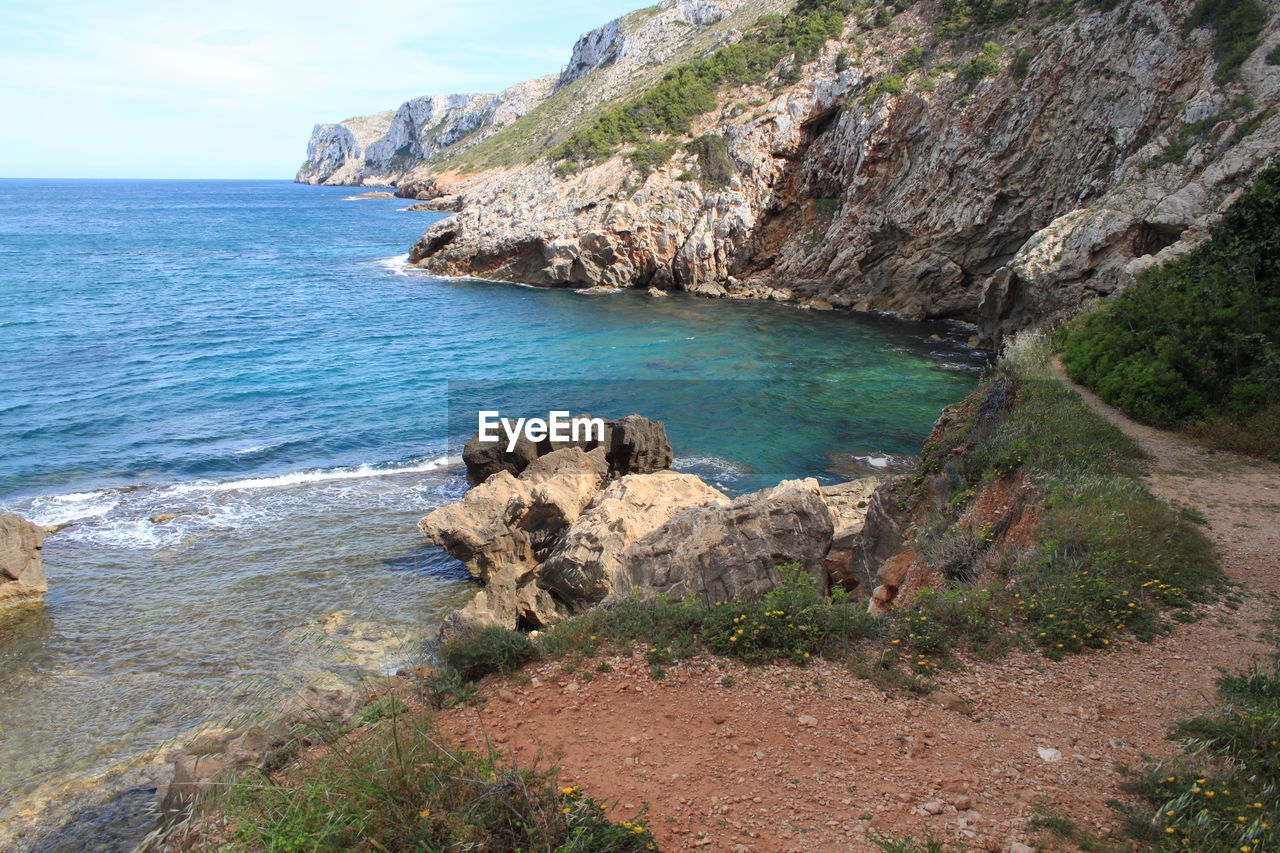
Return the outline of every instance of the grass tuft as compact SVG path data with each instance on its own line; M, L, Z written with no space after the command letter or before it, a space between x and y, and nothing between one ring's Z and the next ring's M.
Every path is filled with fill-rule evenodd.
M553 771L519 767L495 752L483 754L445 747L427 716L400 715L383 721L365 737L339 740L319 757L282 778L255 773L242 777L216 797L218 822L199 836L191 850L229 853L335 853L352 850L389 851L482 851L553 850L565 853L637 853L656 850L651 834L637 818L615 823L608 819L606 808L575 785L557 786Z

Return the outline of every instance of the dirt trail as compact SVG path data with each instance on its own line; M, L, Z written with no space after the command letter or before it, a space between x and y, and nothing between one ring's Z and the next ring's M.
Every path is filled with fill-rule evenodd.
M1236 668L1260 650L1259 631L1280 600L1280 466L1193 446L1171 435L1136 424L1070 382L1093 409L1130 435L1151 455L1149 484L1161 498L1199 511L1232 579L1244 586L1238 610L1219 602L1203 618L1149 644L1130 641L1110 652L1077 655L1055 665L1034 652L1017 652L994 663L975 663L939 677L940 692L929 698L889 697L874 685L833 664L747 668L729 661L701 659L674 666L663 681L652 680L640 655L607 657L607 672L567 673L556 663L524 671L521 682L486 685L484 702L443 719L444 728L476 744L488 739L529 763L539 756L563 768L562 776L628 811L648 804L648 823L664 851L872 851L870 831L962 842L972 850L1009 850L1012 844L1036 842L1025 822L1042 804L1096 831L1114 825L1106 800L1117 795L1118 767L1173 750L1164 736L1172 722L1211 699L1218 668Z

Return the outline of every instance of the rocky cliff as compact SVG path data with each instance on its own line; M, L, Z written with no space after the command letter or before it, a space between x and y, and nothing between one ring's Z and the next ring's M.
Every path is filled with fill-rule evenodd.
M735 27L749 24L764 12L786 8L789 0L669 0L614 20L579 37L562 72L512 86L498 94L427 95L402 104L397 110L314 127L306 158L295 179L300 183L342 185L399 185L410 172L421 176L445 169L455 169L469 152L480 167L496 162L523 162L529 154L528 136L537 137L533 150L558 128L568 127L593 109L652 83L666 65L691 55L701 54L734 37ZM515 134L477 152L472 150L537 109Z
M428 95L410 100L395 110L333 124L316 125L308 146L307 159L294 179L301 183L349 185L393 185L397 176L449 149L475 143L517 119L549 95L556 79L547 76L514 86L498 94L468 94Z
M431 179L447 176L462 212L433 226L412 249L411 260L427 270L554 286L658 286L717 296L776 299L812 307L891 311L908 318L944 318L968 322L986 343L1019 328L1052 322L1127 284L1144 267L1189 249L1239 188L1280 149L1280 68L1268 59L1280 43L1275 7L1256 4L1255 33L1192 18L1191 4L1150 0L1093 4L1031 3L1000 26L982 28L955 13L976 4L922 0L897 13L894 7L845 3L845 28L801 68L786 59L760 81L721 89L713 106L694 118L689 135L626 145L584 168L552 159L567 130L521 147L513 143L549 101L484 144L505 144L504 157L446 160L417 167L400 194L435 195ZM621 61L627 49L609 27L584 37L557 85L578 85ZM716 18L715 3L671 3L660 15ZM741 15L762 11L738 7L735 29L702 46L705 55L743 36ZM670 144L669 157L653 162L654 144Z

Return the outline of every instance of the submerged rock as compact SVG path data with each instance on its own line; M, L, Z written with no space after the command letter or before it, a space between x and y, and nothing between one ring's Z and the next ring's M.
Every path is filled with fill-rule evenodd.
M282 765L302 747L320 743L361 706L363 697L351 691L307 686L290 698L279 715L246 728L233 729L225 728L207 730L198 734L182 749L172 756L174 773L158 809L158 825L162 830L171 827L184 817L214 785L228 780L236 773L251 769L271 771ZM163 847L158 843L144 846L142 850L159 850Z
M47 529L13 514L0 514L0 609L41 602L48 587L42 564L41 551Z

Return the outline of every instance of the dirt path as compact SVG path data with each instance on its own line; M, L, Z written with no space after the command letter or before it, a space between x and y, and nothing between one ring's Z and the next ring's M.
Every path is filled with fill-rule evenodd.
M539 756L564 768L562 775L629 812L648 804L648 822L664 851L872 851L867 834L877 831L962 842L973 850L1004 850L1036 839L1025 823L1041 804L1095 831L1111 827L1114 816L1104 803L1117 794L1118 767L1172 751L1164 733L1175 720L1210 699L1218 667L1235 668L1260 650L1260 626L1280 601L1280 466L1205 450L1130 421L1083 389L1078 389L1092 408L1133 437L1151 456L1149 482L1157 495L1201 513L1231 578L1243 585L1243 605L1216 604L1203 618L1149 644L1129 642L1111 652L1076 655L1056 665L1029 651L939 676L940 693L928 698L888 697L873 684L834 664L748 668L723 660L694 660L670 669L666 680L654 681L639 655L608 657L606 672L567 673L556 663L525 671L522 682L488 685L482 704L446 717L445 728L475 743L494 741L528 763Z

